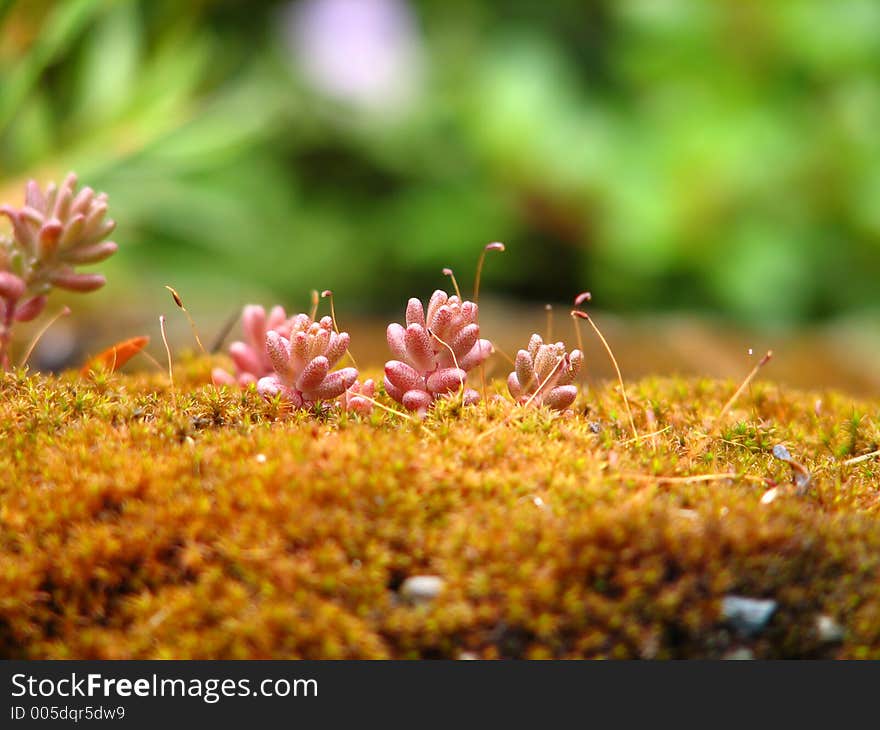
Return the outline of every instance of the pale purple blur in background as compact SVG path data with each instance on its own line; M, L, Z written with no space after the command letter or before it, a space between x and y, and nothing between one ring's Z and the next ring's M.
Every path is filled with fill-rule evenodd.
M402 0L307 0L288 5L284 13L285 39L292 53L297 68L309 85L321 93L367 111L382 113L395 113L405 108L415 99L423 68L423 56L420 37L410 7Z

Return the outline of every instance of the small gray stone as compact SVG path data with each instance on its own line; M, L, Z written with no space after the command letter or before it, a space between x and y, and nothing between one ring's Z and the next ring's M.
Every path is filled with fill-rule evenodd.
M438 596L443 589L445 584L444 580L440 576L426 575L418 575L407 578L400 587L400 593L403 598L413 603L417 604L430 602Z
M844 628L831 617L827 615L819 615L816 620L816 628L820 641L828 643L838 643L844 640Z
M724 620L728 623L742 635L749 636L756 634L763 630L778 606L777 602L771 599L764 600L730 595L724 597L722 603L722 613Z
M780 460L787 462L791 460L791 455L787 448L782 444L778 444L773 447L772 452L774 457Z

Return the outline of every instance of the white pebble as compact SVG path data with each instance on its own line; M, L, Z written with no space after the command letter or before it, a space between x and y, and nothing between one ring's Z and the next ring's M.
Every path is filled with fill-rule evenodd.
M766 505L772 503L777 497L779 493L779 489L776 487L770 489L765 492L761 499L761 503Z
M414 603L424 603L429 602L436 598L444 588L445 583L443 579L438 576L428 575L417 575L407 578L401 586L400 591L401 596Z

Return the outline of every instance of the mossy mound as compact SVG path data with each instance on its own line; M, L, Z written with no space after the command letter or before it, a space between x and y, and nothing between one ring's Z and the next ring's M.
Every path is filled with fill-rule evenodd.
M195 360L180 368L174 392L162 376L4 376L0 392L0 656L11 658L402 658L430 657L719 657L745 647L756 657L880 657L880 462L844 463L878 448L880 402L858 402L834 393L806 394L759 382L743 395L714 436L712 425L736 384L700 380L650 379L628 386L642 439L634 441L617 390L609 384L581 394L571 417L497 402L465 408L444 402L422 423L376 409L371 417L290 413L250 392L214 388L206 382L211 363ZM776 600L777 608L763 631L744 637L724 621L721 599L728 594ZM444 590L429 603L408 603L398 590L407 577L419 574L441 576ZM807 493L797 495L790 468L770 453L781 442L813 475ZM844 637L830 640L820 622L840 624ZM776 500L761 499L773 484L779 485ZM736 473L736 477L683 478Z

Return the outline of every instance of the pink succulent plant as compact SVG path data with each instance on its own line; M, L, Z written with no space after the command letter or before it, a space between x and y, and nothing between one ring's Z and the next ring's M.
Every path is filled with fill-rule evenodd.
M557 411L565 411L574 401L577 395L577 387L573 383L583 361L583 354L578 348L567 354L563 343L545 344L539 334L533 334L530 339L528 349L518 351L515 361L515 370L508 376L508 389L512 396L520 403L544 404Z
M267 315L265 308L259 305L245 305L242 314L244 341L236 341L230 345L229 354L235 366L235 375L220 367L212 371L213 382L217 385L241 386L256 385L263 395L273 395L280 392L297 406L310 405L316 400L331 400L336 397L340 406L346 410L367 414L371 412L376 387L372 379L361 383L351 378L351 370L357 378L357 371L350 367L338 372L343 374L329 373L329 369L347 352L349 334L332 331L332 318L326 317L316 323L305 313L288 318L283 307L275 305ZM313 388L307 393L296 387L296 380L305 373L307 356L311 359L323 356L328 363L328 379L319 384L333 390L337 389L339 380L347 386L337 396L327 396L322 388ZM290 354L291 343L297 343L301 350L296 361ZM322 393L320 398L314 397L314 391ZM302 343L304 337L309 344Z
M406 328L394 322L387 327L387 342L396 359L386 362L384 384L386 392L396 401L408 409L423 414L438 397L462 389L465 404L479 400L479 393L465 387L467 372L482 363L493 351L489 340L479 339L478 308L475 303L461 300L458 296L449 296L440 289L432 294L426 313L420 300L415 298L409 300L406 311Z
M340 398L355 382L359 374L355 368L349 367L334 371L329 370L346 354L350 338L348 333L334 331L332 318L325 317L315 323L306 314L298 314L287 321L291 328L286 336L272 329L267 332L265 342L267 354L274 370L273 374L261 378L257 384L258 391L266 397L272 397L279 394L296 407L310 407L321 401L328 401Z
M280 306L273 307L267 316L265 308L259 305L245 305L242 314L242 325L245 341L235 341L230 345L229 354L235 366L236 371L234 375L221 368L215 368L212 372L213 382L218 385L235 385L246 386L252 383L256 384L261 378L272 374L274 369L266 348L266 336L268 331L273 330L284 336L289 336L292 325L288 320L285 310Z
M115 221L105 219L108 207L106 193L96 194L89 186L76 193L77 177L71 172L59 187L51 183L44 192L33 179L26 184L25 205L19 209L6 205L0 206L0 213L11 221L13 237L0 237L0 359L4 368L8 366L8 348L13 323L34 320L45 307L47 294L54 287L76 292L91 292L101 287L107 282L101 274L77 272L75 267L101 262L117 251L117 243L105 240L115 228Z

